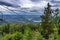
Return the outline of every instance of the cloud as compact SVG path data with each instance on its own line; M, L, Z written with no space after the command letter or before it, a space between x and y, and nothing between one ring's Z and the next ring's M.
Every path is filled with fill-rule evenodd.
M40 14L44 10L44 7L46 7L48 2L52 5L52 8L57 8L57 7L60 8L60 5L59 5L60 3L58 3L59 0L57 1L57 0L0 0L0 4L1 6L0 6L0 11L4 11L4 10L2 10L2 9L5 9L6 12L10 12L10 11L6 11L7 9L3 7L6 7L9 8L10 10L12 10L18 13L25 12L26 13L27 12L27 13L33 13L33 11L36 11L38 13L40 11ZM57 4L59 4L57 5ZM1 8L3 8L1 9Z
M6 0L0 0L0 5L3 5L11 7L19 7L18 2L18 1L13 0L15 1L9 0L10 1Z
M37 3L35 2L40 2L42 0L31 0L31 1Z
M54 0L56 1L60 1L60 0Z
M42 8L46 6L49 1L51 4L51 5L55 5L57 3L58 3L59 0L8 0L10 1L6 0L0 0L0 5L13 6L21 6L23 8L32 8L33 7ZM55 2L56 3L54 3L54 2Z
M46 1L42 1L36 2L34 2L38 0L33 1L33 2L30 0L21 0L21 7L30 8L35 7L39 8L37 7L42 8L45 6L46 6L47 2Z
M4 5L13 7L13 5L12 4L1 1L0 0L0 5Z
M0 6L0 11L2 11L3 12L5 10L6 12L10 12L10 11L6 11L7 9L5 7L7 6L10 10L12 10L18 13L20 12L21 13L22 10L22 12L24 11L29 13L31 13L31 10L33 11L32 9L37 10L38 9L38 10L44 8L44 6L46 6L47 3L46 1L40 1L41 2L35 3L30 0L18 0L16 1L16 0L14 0L12 1L12 0L7 1L7 0L0 0L0 4L1 6ZM19 7L14 8L16 4L16 5L19 6ZM3 10L1 10L1 7ZM24 9L24 8L27 8L27 9ZM28 11L27 9L29 9ZM21 8L20 7L21 7ZM22 8L23 8L23 9ZM24 10L23 9L24 9Z

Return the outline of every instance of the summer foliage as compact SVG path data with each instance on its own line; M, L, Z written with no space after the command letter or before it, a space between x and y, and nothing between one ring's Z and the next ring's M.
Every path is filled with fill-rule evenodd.
M59 9L58 8L56 9L51 9L51 5L48 3L46 8L44 9L44 13L41 17L41 22L37 24L28 23L22 24L13 24L5 23L1 25L0 26L0 40L60 40L60 22Z

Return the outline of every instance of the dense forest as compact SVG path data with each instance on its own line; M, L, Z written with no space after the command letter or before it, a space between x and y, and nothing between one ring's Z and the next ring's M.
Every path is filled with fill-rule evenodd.
M41 17L41 22L36 24L31 23L19 24L15 23L9 24L10 23L5 23L1 25L0 26L0 40L60 40L60 15L59 17L60 13L60 12L58 8L54 9L50 7L52 7L48 2L47 7L44 8L43 16L42 14Z

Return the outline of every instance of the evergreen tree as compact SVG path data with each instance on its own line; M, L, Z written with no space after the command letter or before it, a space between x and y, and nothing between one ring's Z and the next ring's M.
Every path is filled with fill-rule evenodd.
M42 26L44 31L43 34L44 32L44 36L47 40L49 38L50 30L50 26L51 28L50 24L50 20L52 12L51 7L51 6L48 2L46 9L45 7L44 14L42 16Z

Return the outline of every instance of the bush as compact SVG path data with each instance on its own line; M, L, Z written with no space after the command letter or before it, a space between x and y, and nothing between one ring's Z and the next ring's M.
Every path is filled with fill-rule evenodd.
M17 32L13 34L8 34L1 39L2 40L22 40L22 33L21 32Z

